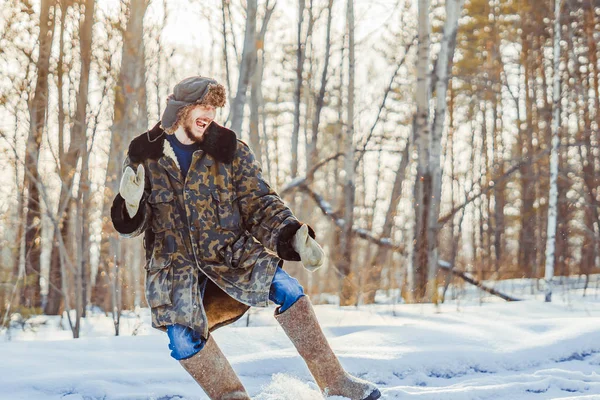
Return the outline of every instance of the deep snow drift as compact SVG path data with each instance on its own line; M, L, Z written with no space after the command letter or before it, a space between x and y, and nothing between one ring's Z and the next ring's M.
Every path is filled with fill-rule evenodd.
M441 306L392 304L342 308L335 305L316 305L317 314L334 349L349 372L377 383L385 399L600 399L600 299L592 293L584 298L579 290L555 294L555 303L546 304L536 295L523 302L506 303L486 297L481 300L475 293L464 293L471 303L454 300ZM149 310L142 309L139 317L130 315L122 319L122 336L112 337L112 320L104 316L94 316L85 321L81 339L71 340L69 330L61 330L59 318L37 317L48 322L35 332L13 329L0 335L0 399L107 399L205 399L203 392L177 362L169 356L166 335L149 327ZM273 308L253 310L248 321L245 317L234 325L217 330L214 335L254 400L274 400L323 399L302 360L272 316ZM505 289L524 296L529 285L502 282Z

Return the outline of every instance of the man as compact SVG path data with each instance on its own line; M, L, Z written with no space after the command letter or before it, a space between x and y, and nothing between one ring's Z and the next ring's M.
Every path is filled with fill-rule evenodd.
M199 384L211 399L228 400L250 399L239 379L211 336L211 332L238 319L252 306L267 307L269 299L279 305L274 315L306 362L319 387L327 395L345 396L353 400L373 400L381 396L373 384L349 375L342 367L329 346L317 320L312 306L301 285L282 270L283 260L301 261L308 270L313 271L321 266L324 254L311 227L298 221L290 210L262 176L260 164L247 144L237 138L236 133L214 122L216 107L224 107L226 100L225 88L212 79L193 75L178 83L169 97L160 122L150 130L134 138L129 146L119 191L114 200L111 215L114 227L123 237L133 237L143 233L146 252L146 297L151 310L153 327L168 332L171 354Z

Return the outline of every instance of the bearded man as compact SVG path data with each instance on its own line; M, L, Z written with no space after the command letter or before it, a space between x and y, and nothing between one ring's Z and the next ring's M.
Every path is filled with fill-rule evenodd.
M353 377L346 372L331 349L317 320L310 300L299 283L282 269L284 260L299 261L311 272L322 266L324 254L311 227L299 221L263 177L260 165L249 146L232 131L215 122L216 108L226 105L225 88L214 79L193 75L176 84L161 119L153 128L132 140L125 158L119 192L114 199L111 211L112 224L122 237L134 237L143 233L146 256L146 299L151 308L152 326L168 333L170 353L197 382L212 400L246 400L250 398L242 384L210 333L239 319L251 306L266 307L270 300L279 305L274 316L307 364L320 389L328 396L342 396L355 400L375 400L381 395L372 383Z

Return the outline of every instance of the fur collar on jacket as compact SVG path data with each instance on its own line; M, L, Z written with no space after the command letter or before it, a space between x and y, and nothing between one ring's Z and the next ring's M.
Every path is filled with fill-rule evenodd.
M201 143L200 148L208 153L217 161L224 163L229 164L233 161L237 147L237 137L234 131L219 125L213 121L209 126ZM147 159L158 159L165 154L165 138L167 134L160 126L160 120L152 129L134 138L129 145L128 153L130 160L134 163L140 163Z

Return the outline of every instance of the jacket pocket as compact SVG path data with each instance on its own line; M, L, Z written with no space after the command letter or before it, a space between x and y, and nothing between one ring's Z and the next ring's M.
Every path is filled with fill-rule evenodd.
M236 230L240 228L240 214L238 205L233 196L227 196L224 192L222 196L217 189L212 189L211 194L212 200L215 206L218 222L221 228L227 230Z
M226 246L223 251L222 254L227 265L231 268L237 269L239 268L243 269L250 268L258 261L258 259L264 250L264 246L250 234L246 230L236 241L231 244Z
M148 203L150 203L152 208L152 218L151 225L153 232L158 233L173 228L174 224L174 211L173 213L175 199L173 191L167 188L162 188L160 189L153 189L148 199Z
M150 260L146 267L147 272L146 277L146 298L150 307L157 307L172 304L173 277L172 254L154 254Z

